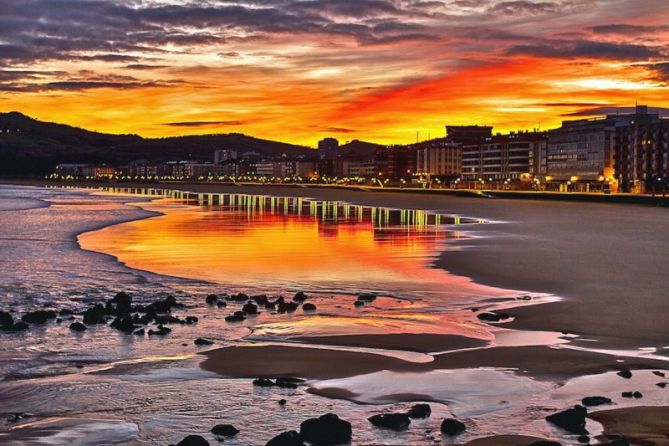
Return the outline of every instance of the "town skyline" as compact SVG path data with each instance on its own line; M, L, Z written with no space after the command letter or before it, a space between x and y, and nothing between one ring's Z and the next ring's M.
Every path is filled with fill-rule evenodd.
M664 1L596 0L512 1L466 0L454 1L346 0L326 1L283 0L271 3L254 0L211 2L180 2L175 0L115 1L72 0L56 3L43 0L32 0L15 5L3 4L0 19L0 111L18 110L36 118L114 134L132 133L148 137L238 132L309 146L325 136L376 141L383 144L414 142L418 130L423 137L441 135L444 121L460 126L474 122L495 127L499 131L557 127L564 118L597 115L601 108L646 103L669 108L669 27L669 8Z

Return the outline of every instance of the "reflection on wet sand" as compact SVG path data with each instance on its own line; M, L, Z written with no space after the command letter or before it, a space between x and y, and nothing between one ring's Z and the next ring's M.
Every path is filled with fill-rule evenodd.
M357 292L367 290L386 292L411 298L430 294L459 299L500 294L493 289L472 284L467 278L453 276L442 270L431 268L430 264L449 241L463 237L459 227L484 223L476 220L419 211L357 206L339 202L320 201L297 198L226 194L191 194L179 191L164 191L147 189L126 191L162 199L143 205L145 209L163 213L158 217L117 225L95 232L81 235L78 240L83 248L112 254L131 267L173 276L205 280L238 287L273 290L297 287L312 290Z

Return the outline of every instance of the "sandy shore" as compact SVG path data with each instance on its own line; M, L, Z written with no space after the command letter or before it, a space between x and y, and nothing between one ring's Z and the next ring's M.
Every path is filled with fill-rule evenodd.
M229 377L250 378L259 377L272 378L284 376L293 376L319 380L354 376L384 370L400 372L422 372L440 369L459 369L475 367L494 367L516 369L522 373L538 379L565 379L586 374L594 374L627 367L632 369L663 368L665 362L642 359L622 359L611 355L597 354L562 348L534 347L509 347L455 352L436 356L434 362L416 363L378 354L317 348L271 345L223 347L205 352L206 358L201 368Z
M290 339L308 344L315 344L372 348L388 350L399 350L426 353L482 347L489 343L485 341L477 339L454 335L424 334L406 334L354 335L320 336L302 337L295 337Z
M508 223L477 226L476 231L479 238L463 242L464 250L447 250L435 264L457 275L467 276L480 283L503 288L556 294L565 298L562 302L516 309L512 312L516 318L511 327L535 330L565 331L598 341L597 348L626 348L657 347L663 354L669 334L666 316L669 312L669 291L666 286L666 273L669 269L669 230L669 209L645 206L510 199L499 198L491 199L438 195L271 186L231 186L208 184L173 184L155 186L199 192L242 193L306 197L396 208L432 210ZM593 347L592 341L583 345Z
M606 434L615 434L622 435L627 439L636 444L652 444L656 446L669 446L669 407L634 407L632 408L616 409L591 413L588 417L597 421L603 425Z

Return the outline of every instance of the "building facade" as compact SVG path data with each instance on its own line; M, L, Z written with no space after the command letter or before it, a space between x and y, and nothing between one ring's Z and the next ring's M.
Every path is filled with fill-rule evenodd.
M432 177L455 178L460 175L462 158L461 143L451 142L446 139L436 140L427 146L417 149L416 154L416 172L420 175L428 175Z
M545 172L545 166L544 162L547 142L546 132L526 131L488 137L481 143L462 146L462 161L461 178L464 180L501 182L532 181L542 176Z
M669 119L661 119L659 114L649 114L646 107L637 107L635 116L627 125L616 127L615 142L614 167L620 190L624 192L639 193L653 193L667 188L669 177Z

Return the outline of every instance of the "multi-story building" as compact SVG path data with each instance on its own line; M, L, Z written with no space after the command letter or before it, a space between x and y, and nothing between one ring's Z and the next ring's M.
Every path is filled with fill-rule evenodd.
M634 118L626 125L616 127L614 162L615 174L621 192L650 193L665 189L669 178L669 119L661 119L659 114L649 114L646 106L638 106Z
M435 140L420 144L422 147L418 148L416 152L417 156L416 170L418 174L444 178L455 178L460 175L461 167L461 143L449 141L446 137L441 139Z
M117 171L116 167L104 165L87 165L81 169L81 174L86 177L97 178L102 177L106 177L114 175Z
M361 159L357 160L349 159L343 161L344 168L343 175L350 177L361 177L365 178L378 176L379 172L376 159Z
M417 149L412 147L398 146L391 146L378 150L376 154L377 169L380 177L395 179L410 178L417 172Z
M541 176L545 171L543 162L547 137L545 132L531 131L515 132L504 135L500 134L486 138L482 143L462 146L462 168L461 172L463 180L502 182L511 182L520 180L529 181Z

